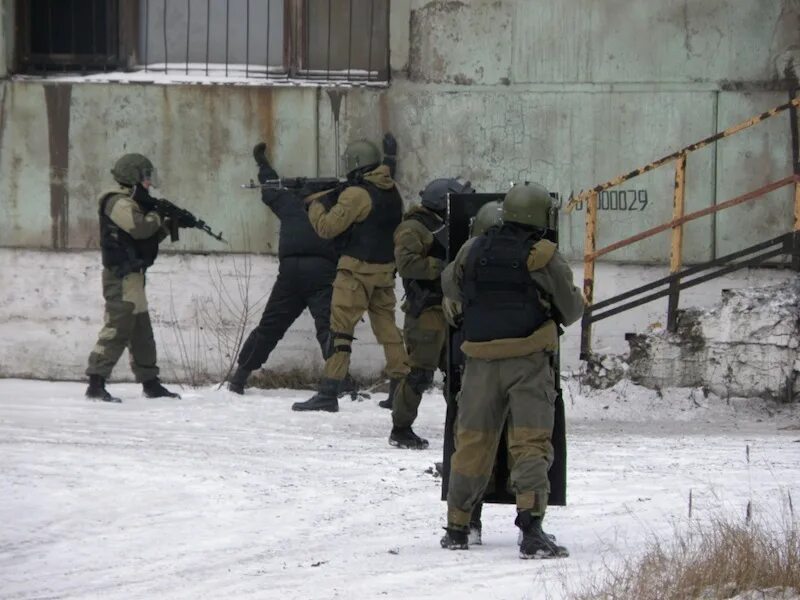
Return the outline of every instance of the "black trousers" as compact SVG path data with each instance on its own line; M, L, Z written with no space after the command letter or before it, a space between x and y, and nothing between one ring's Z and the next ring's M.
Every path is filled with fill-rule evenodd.
M336 275L336 263L322 257L305 256L281 258L279 273L269 297L260 321L245 341L239 354L238 363L242 369L252 371L261 367L289 328L307 307L314 320L316 335L322 351L323 358L327 359L331 352L330 333L330 311L333 281Z

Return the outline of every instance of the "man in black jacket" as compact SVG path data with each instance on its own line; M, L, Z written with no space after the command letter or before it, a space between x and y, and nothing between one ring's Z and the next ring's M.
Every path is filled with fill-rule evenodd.
M308 308L314 320L317 338L324 358L328 358L331 352L330 335L330 311L333 281L336 275L338 256L333 241L320 238L310 224L302 199L295 190L263 189L262 200L275 214L281 222L279 238L279 272L261 319L244 343L238 357L238 368L229 379L228 390L242 395L249 375L265 363L278 342L304 309ZM253 155L259 168L258 177L260 183L279 178L266 156L266 144L260 143L253 148Z

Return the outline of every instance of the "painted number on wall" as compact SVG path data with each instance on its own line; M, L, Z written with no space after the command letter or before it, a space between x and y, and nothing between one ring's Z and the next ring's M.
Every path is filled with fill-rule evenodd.
M646 189L632 189L628 190L604 190L599 193L598 202L598 209L609 211L644 211L648 205L648 195ZM576 210L580 211L584 209L584 202L576 204Z

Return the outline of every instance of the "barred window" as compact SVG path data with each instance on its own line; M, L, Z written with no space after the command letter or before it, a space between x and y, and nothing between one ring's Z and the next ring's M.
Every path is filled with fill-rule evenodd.
M17 19L19 36L17 46L19 70L30 73L54 71L67 71L108 70L119 68L118 37L118 0L30 0L17 3Z
M303 79L325 81L387 81L389 76L388 59L389 0L135 0L120 3L116 0L33 0L20 3L21 35L19 70L26 72L129 70L201 77L264 79Z

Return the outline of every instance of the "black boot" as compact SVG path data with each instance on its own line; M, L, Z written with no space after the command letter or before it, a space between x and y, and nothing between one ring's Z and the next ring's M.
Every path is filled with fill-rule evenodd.
M121 399L111 395L105 388L105 379L98 375L89 375L89 384L85 393L86 398L101 400L105 402L118 403L122 403Z
M446 533L440 540L441 547L445 549L456 550L467 550L469 546L468 541L468 528L449 526L445 528Z
M389 444L396 447L410 449L419 449L419 450L428 448L429 444L429 441L416 435L413 431L411 427L393 427L389 437Z
M340 380L325 378L320 383L317 393L308 400L304 402L297 402L292 405L292 411L317 411L338 412L338 400L337 398L340 384Z
M469 541L469 545L482 545L482 523L481 519L483 502L479 502L473 509L470 518L468 539Z
M570 554L566 548L555 543L553 538L542 531L542 517L534 515L528 511L520 511L514 523L521 529L523 537L520 546L520 559L546 559L566 557Z
M243 369L240 365L233 374L229 377L228 384L228 390L239 395L244 395L244 389L251 371Z
M394 397L400 382L403 380L394 378L390 380L390 385L389 392L386 399L381 401L378 403L379 407L387 409L392 410L393 406Z
M157 377L147 381L142 384L145 397L150 398L161 398L163 397L176 398L180 399L180 395L170 391L161 384L160 380Z

